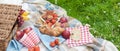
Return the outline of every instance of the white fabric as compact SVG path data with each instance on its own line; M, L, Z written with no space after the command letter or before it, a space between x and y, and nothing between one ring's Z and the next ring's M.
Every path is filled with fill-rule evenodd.
M12 4L17 5L21 5L22 1L23 0L0 0L0 4Z
M105 48L105 51L118 51L118 50L115 46L114 44L109 41L107 41L103 44Z

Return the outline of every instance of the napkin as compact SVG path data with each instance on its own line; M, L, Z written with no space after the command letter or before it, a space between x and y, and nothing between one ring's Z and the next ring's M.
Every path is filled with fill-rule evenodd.
M90 32L89 31L89 27L87 26L81 26L77 27L72 27L66 28L67 31L71 31L69 32L72 33L70 32L76 29L78 29L79 33L80 32L78 35L73 33L76 33L78 31L75 32L71 32L74 34L74 36L71 35L69 35L73 37L71 37L69 37L71 38L66 40L66 41L68 45L68 47L74 47L87 44L90 43L94 42L93 41L93 37L92 37ZM74 37L75 36L77 36L75 37ZM78 40L78 38L79 38L79 39Z
M10 41L6 50L7 51L20 51L20 49L24 46L18 42L18 41L14 39Z

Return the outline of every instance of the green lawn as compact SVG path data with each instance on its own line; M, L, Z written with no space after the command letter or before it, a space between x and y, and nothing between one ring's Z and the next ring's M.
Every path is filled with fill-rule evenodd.
M61 6L62 7L67 10L68 15L78 19L79 20L84 24L90 24L92 29L91 28L91 33L94 34L95 37L100 37L108 40L114 43L119 50L120 50L120 0L57 0L57 5ZM51 2L54 4L55 4L55 0L48 0Z

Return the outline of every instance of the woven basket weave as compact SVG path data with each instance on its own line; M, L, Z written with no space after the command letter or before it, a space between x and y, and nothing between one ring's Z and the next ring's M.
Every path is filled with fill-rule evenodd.
M8 44L11 39L12 35L11 33L12 31L18 16L21 9L21 6L15 5L1 4L0 5L0 51L5 51L6 48Z

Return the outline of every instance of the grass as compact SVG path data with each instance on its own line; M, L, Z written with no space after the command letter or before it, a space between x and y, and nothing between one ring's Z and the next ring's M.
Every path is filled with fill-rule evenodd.
M92 29L91 28L91 33L96 37L100 37L104 39L108 40L114 43L119 50L120 50L120 0L57 0L57 5L60 6L66 10L69 16L71 16L77 19L83 23L84 24L90 24ZM51 2L54 4L55 4L55 0L48 0Z

